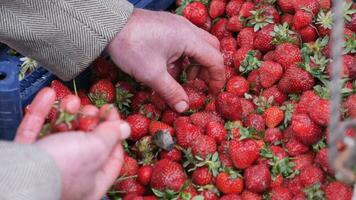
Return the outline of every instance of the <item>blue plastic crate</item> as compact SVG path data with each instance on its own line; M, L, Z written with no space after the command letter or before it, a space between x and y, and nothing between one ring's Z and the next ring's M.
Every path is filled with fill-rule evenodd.
M7 55L9 49L7 46L0 43L0 79L2 74L6 75L5 79L0 80L0 139L12 140L13 139L20 121L21 121L23 108L31 102L39 90L49 85L57 77L45 69L41 67L37 69L28 75L21 81L18 80L18 68L21 64L20 57ZM175 2L174 0L128 0L138 8L143 8L153 10L165 10ZM88 81L89 69L76 78L76 83L78 88L89 84ZM72 82L71 81L66 84L71 86Z

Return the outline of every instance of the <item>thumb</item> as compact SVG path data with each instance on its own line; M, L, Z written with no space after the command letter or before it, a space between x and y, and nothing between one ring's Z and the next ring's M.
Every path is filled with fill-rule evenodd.
M186 93L180 84L166 71L162 74L160 74L160 78L152 80L148 85L154 90L159 93L162 98L173 108L178 112L183 112L189 108L189 106L188 101L189 103L188 97Z

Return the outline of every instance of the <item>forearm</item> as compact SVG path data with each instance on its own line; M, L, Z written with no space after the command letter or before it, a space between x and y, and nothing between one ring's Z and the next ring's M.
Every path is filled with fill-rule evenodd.
M125 0L38 0L15 0L11 1L0 1L0 41L7 44L21 53L38 61L52 72L64 80L68 80L76 76L88 66L94 59L98 57L108 44L123 27L126 23L133 10L133 6Z
M5 200L43 200L54 199L52 200L60 199L61 185L60 173L53 159L46 153L32 145L22 145L0 141L0 199Z

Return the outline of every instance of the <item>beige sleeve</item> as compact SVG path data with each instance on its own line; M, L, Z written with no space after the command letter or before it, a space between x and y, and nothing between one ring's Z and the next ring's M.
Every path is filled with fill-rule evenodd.
M56 200L60 199L61 187L61 182L60 173L54 160L47 154L38 148L32 145L23 145L0 141L0 200Z
M0 42L4 43L15 49L21 53L36 60L57 76L64 80L69 80L73 78L85 69L94 59L98 57L115 35L123 28L127 21L133 10L133 5L125 0L2 0L0 3Z

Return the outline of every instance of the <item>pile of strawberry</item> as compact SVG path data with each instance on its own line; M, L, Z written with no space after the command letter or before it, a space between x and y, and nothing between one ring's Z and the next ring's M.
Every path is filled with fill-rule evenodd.
M260 200L264 199L279 200L350 200L352 195L352 187L335 179L335 174L328 163L327 152L328 123L330 112L329 74L331 65L329 37L332 26L331 0L198 0L177 1L177 13L182 15L196 25L210 32L219 39L224 60L227 81L225 89L217 95L210 94L206 83L199 79L187 81L184 70L178 78L189 97L189 111L180 114L170 109L158 94L143 85L136 82L123 73L107 59L99 58L92 68L93 73L91 87L77 91L83 105L93 105L100 107L108 103L115 105L124 119L131 125L132 133L129 139L124 142L125 154L124 165L116 182L108 193L110 199L139 200L168 199L243 200ZM345 4L345 45L343 59L342 119L356 118L356 21L355 6L351 1ZM79 114L72 114L53 108L42 135L71 130L91 131L97 124L99 119ZM53 81L51 87L56 90L58 102L72 91L58 81ZM355 129L348 129L345 133L345 137L355 137ZM341 152L345 146L340 140L338 147ZM189 60L185 59L183 65L189 68Z

